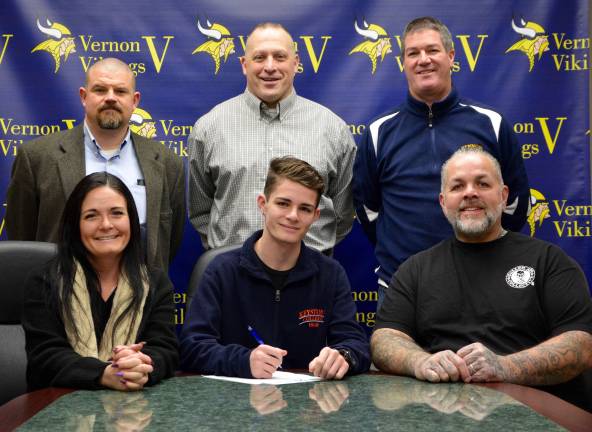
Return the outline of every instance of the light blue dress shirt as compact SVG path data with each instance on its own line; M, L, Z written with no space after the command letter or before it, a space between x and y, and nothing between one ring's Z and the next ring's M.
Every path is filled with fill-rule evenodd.
M96 172L107 172L120 178L126 185L132 194L137 208L140 224L145 226L146 220L146 190L144 177L133 146L129 129L121 145L113 153L102 150L99 143L97 143L85 121L84 128L85 159L86 175Z

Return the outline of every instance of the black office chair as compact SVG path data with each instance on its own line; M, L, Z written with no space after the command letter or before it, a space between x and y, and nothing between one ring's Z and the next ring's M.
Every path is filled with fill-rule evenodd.
M55 244L29 241L0 241L0 405L26 392L26 370L25 335L21 323L21 319L24 297L24 285L30 270L47 262L56 255L57 248Z
M204 272L207 267L214 258L219 255L236 249L243 246L239 244L237 245L232 245L206 250L198 259L193 269L186 291L186 303L185 310L188 311L190 303L197 290Z

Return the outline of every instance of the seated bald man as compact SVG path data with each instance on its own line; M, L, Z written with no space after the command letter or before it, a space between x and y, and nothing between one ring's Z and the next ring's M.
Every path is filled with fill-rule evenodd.
M540 386L588 410L592 409L589 377L592 366L592 304L585 277L579 266L558 247L540 240L504 230L501 225L501 217L508 195L497 160L479 146L470 145L459 148L442 167L440 204L446 217L453 227L455 236L409 258L394 275L382 306L378 311L375 331L371 340L372 361L380 370L390 373L412 376L426 381L503 382Z

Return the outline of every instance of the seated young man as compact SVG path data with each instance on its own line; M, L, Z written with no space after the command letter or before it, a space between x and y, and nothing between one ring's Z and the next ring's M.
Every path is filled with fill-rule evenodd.
M241 248L218 256L207 268L190 307L181 338L181 368L186 371L229 376L268 378L281 366L285 369L307 369L315 375L327 379L342 379L345 375L366 372L369 368L369 345L365 334L355 319L355 307L345 272L338 262L304 245L302 240L313 222L319 218L318 204L325 184L316 170L306 162L290 157L272 159L270 165L263 193L257 197L257 204L263 216L265 227L248 238Z

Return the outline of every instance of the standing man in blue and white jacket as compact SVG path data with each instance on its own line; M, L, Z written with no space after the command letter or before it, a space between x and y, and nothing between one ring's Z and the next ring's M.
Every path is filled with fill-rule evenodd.
M455 52L450 32L444 24L432 17L422 17L411 21L404 30L402 48L405 73L409 89L407 99L395 109L380 116L369 123L359 145L354 166L353 190L357 216L370 240L374 243L379 266L376 272L378 276L379 308L392 276L402 262L412 255L427 248L452 235L452 231L441 211L438 201L440 186L440 166L459 148L466 145L482 147L499 161L503 177L511 192L502 220L504 228L518 232L525 223L529 204L529 185L519 145L510 125L498 112L461 98L452 84L451 73Z
M328 379L342 379L345 375L366 372L369 368L369 346L365 333L355 319L355 306L345 271L338 262L304 245L303 239L310 227L319 217L319 201L324 189L324 179L310 164L292 157L272 158L263 192L256 199L264 220L264 228L247 239L241 248L218 256L207 268L192 303L181 337L181 366L183 370L217 375L262 378L270 378L281 364L284 368L307 369L316 376Z

